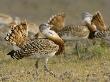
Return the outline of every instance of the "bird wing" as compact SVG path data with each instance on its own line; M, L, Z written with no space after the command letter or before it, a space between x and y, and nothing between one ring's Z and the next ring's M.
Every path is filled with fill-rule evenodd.
M57 45L52 41L47 39L43 39L42 38L38 39L32 39L27 42L27 44L26 44L20 48L20 49L15 51L13 50L6 55L9 55L13 58L20 59L24 57L32 56L36 55L38 57L42 57L51 53L54 52L58 51L59 48L58 45Z
M71 36L71 39L77 37L81 37L79 38L84 37L86 37L89 33L89 31L87 27L86 26L78 25L68 25L64 27L58 34L63 38L63 36L66 37L64 36L69 37Z

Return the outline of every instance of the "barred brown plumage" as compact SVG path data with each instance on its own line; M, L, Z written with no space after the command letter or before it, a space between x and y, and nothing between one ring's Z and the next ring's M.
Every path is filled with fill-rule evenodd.
M11 27L11 32L7 34L7 37L6 35L5 40L10 42L12 45L16 45L16 46L20 47L25 44L28 38L28 27L26 22L21 22L20 24L13 27Z
M55 74L49 70L48 70L47 66L48 58L52 57L53 56L58 52L60 52L63 50L60 50L60 46L61 48L63 44L64 46L64 43L62 39L58 36L58 34L51 30L50 29L50 25L48 24L42 24L39 26L41 33L47 38L36 38L27 40L27 42L23 45L19 48L21 49L15 50L13 50L6 55L9 55L13 58L17 59L21 59L25 57L30 57L40 59L44 59L45 64L44 66L46 70L47 71L51 74L55 76ZM36 63L36 67L38 68L38 60Z
M91 25L94 24L96 25L97 29L97 30L102 31L106 31L107 29L106 24L105 26L104 18L103 17L99 11L97 11L93 16L91 21Z
M61 30L64 26L65 22L65 14L66 13L62 12L51 16L49 20L48 19L48 24L53 26L51 29L57 32Z
M48 56L52 57L51 56L50 54L49 56L50 53L58 51L59 48L58 45L57 45L52 41L48 39L44 39L43 38L39 39L32 39L28 41L26 45L22 46L21 49L20 49L16 51L12 54L9 53L8 55L12 55L10 56L14 58L15 56L16 59L20 59L24 57L33 56L35 57L33 58L44 58ZM43 55L46 53L48 55Z
M69 25L65 26L62 30L59 31L61 32L58 32L59 36L64 39L74 39L83 38L87 38L89 34L89 31L87 27L82 25Z
M94 31L89 33L89 38L88 36L89 39L98 38L103 38L107 36L108 36L108 32L104 31Z
M95 34L95 38L102 38L106 37L108 33L106 31L102 32L104 31L99 31L95 32L94 36Z
M89 38L91 39L96 38L100 38L108 36L107 35L106 29L107 29L105 25L104 21L100 12L99 11L94 15L93 16L88 12L83 13L83 20L85 24L85 26L87 26L90 31Z
M65 23L64 18L65 20L65 14L63 13L59 13L55 15L54 15L49 19L48 24L49 24L53 26L51 29L56 31L60 36L62 38L65 40L66 39L70 39L73 40L71 39L82 38L87 38L89 34L89 30L88 30L87 26L81 25L68 25L64 26L64 21Z

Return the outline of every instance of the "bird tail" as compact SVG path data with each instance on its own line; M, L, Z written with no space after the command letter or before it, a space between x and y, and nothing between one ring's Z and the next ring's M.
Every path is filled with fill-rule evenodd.
M100 31L93 31L95 32L90 32L89 35L88 39L89 37L89 39L98 38L102 38L106 37L108 33L105 31L106 32Z
M10 58L17 59L22 59L24 57L19 53L20 51L19 50L15 51L16 50L14 50L10 51L7 55L10 55L12 57Z
M100 32L95 32L94 36L97 38L102 38L107 36L107 32L105 31L106 32L98 31Z

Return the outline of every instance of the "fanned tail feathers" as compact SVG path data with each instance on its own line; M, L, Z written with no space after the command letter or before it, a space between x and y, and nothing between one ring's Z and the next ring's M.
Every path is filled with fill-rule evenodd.
M65 14L66 13L63 12L59 13L55 15L54 15L51 17L50 18L48 21L48 25L49 24L53 26L52 29L57 32L58 31L60 31L64 26L65 18Z
M104 20L100 12L99 11L97 12L96 13L93 17L91 21L91 24L95 24L96 26L99 31L106 31L107 29L106 25L105 24Z

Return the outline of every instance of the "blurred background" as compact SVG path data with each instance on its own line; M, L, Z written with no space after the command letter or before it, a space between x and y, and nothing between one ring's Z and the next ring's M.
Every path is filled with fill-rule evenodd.
M47 21L49 17L53 14L63 11L66 13L66 21L67 19L66 23L69 24L74 24L79 23L79 20L81 20L81 13L87 11L91 13L94 13L99 10L102 14L103 15L105 20L108 25L110 21L109 19L110 17L110 0L0 0L0 13L3 13L8 14L12 16L25 17L28 19L33 21L39 24L40 23Z

